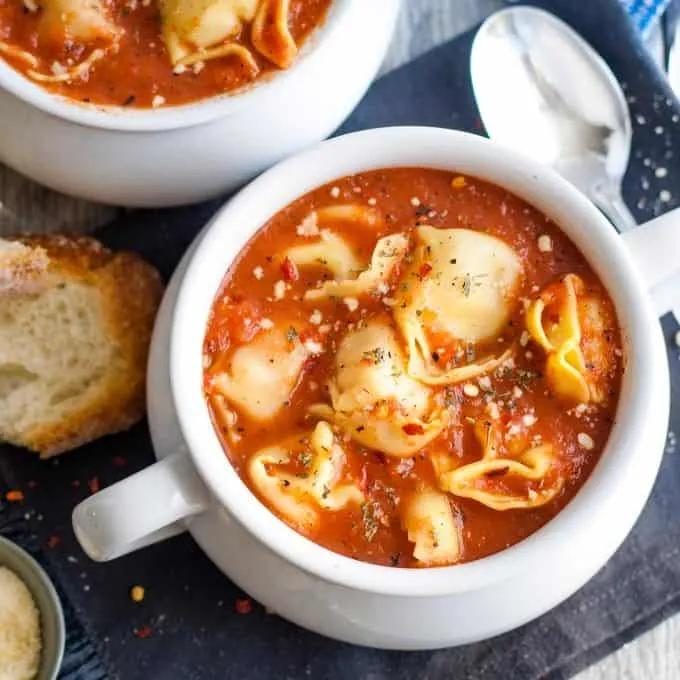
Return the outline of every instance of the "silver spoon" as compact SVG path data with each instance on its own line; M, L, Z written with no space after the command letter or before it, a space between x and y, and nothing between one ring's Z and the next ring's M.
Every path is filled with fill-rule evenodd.
M636 222L621 197L621 182L627 167L631 144L632 130L629 111L618 81L601 57L567 25L548 12L527 6L519 6L495 12L482 24L473 42L470 65L474 94L483 123L490 137L551 166L588 196L621 232L635 228Z

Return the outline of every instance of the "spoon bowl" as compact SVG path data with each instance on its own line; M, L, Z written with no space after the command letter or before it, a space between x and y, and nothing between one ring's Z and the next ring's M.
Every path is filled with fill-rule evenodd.
M473 43L470 61L471 78L475 97L482 121L491 138L552 167L589 197L609 218L620 231L626 231L637 225L621 197L621 182L627 166L631 147L632 129L628 107L619 83L605 62L585 41L566 24L548 12L531 7L519 6L495 12L482 24Z

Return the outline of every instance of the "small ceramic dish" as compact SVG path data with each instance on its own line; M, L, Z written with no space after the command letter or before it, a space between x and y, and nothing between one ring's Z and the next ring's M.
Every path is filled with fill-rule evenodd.
M30 555L18 546L5 538L0 537L0 567L6 567L16 574L25 584L32 595L40 614L42 643L40 667L36 680L56 680L62 661L65 643L65 625L61 603L54 587L46 573Z

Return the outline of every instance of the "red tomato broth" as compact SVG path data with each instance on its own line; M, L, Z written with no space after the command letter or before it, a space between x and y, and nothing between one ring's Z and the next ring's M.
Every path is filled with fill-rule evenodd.
M181 75L174 72L161 36L159 11L155 3L141 0L104 0L108 16L123 33L119 50L111 53L91 67L87 78L41 85L50 91L74 100L104 105L150 108L156 96L163 97L165 105L180 105L235 91L252 83L254 79L248 67L236 57L208 60L199 73L188 67ZM41 70L48 71L54 61L65 65L70 58L76 63L97 47L106 47L106 43L100 40L86 46L71 41L41 40L39 30L41 12L29 13L20 0L0 0L0 39L32 54L40 60ZM290 0L289 29L297 44L301 45L315 27L323 23L331 0ZM253 49L252 54L260 69L257 79L269 78L278 68ZM18 72L25 73L27 69L23 60L7 55L2 56ZM252 48L247 27L235 41Z
M240 442L230 441L212 412L226 454L238 473L257 496L245 469L249 457L262 448L278 444L289 435L309 433L317 421L307 414L310 404L329 400L325 385L333 373L333 354L349 323L384 316L390 311L377 297L362 297L358 310L351 312L339 300L299 301L293 299L318 284L322 272L302 269L283 300L271 300L273 285L282 278L282 252L306 240L296 235L296 228L311 211L327 206L352 202L376 207L385 220L379 227L340 223L323 225L349 242L362 263L368 263L378 238L391 233L410 232L420 224L443 228L463 227L492 234L510 244L521 258L523 274L514 309L500 337L474 347L479 358L515 346L515 371L491 378L495 401L499 401L500 421L504 426L519 421L531 406L536 420L531 426L531 436L539 435L559 449L559 463L550 475L564 475L565 482L557 497L542 507L496 511L476 501L448 494L462 537L462 561L472 561L497 552L526 538L554 517L573 497L595 466L614 422L623 367L620 338L613 306L602 285L575 245L548 218L519 198L494 185L467 176L462 188L452 188L453 173L426 169L402 168L363 173L342 179L312 191L280 211L251 239L226 274L206 330L205 353L212 367L206 369L205 393L212 395L211 376L217 356L228 357L237 346L242 315L223 314L237 301L276 323L281 318L289 319L298 334L319 334L319 328L308 321L313 309L321 310L324 324L340 323L340 330L329 331L324 353L308 361L286 408L281 410L272 422L262 424L239 413ZM470 420L488 420L485 390L473 398L464 394L461 382L444 388L450 408L456 415L451 425L407 462L361 446L353 441L341 440L347 458L342 479L358 481L367 494L367 504L334 511L320 510L321 520L318 531L301 533L330 550L367 562L402 567L417 567L411 544L400 524L399 505L410 493L428 486L439 488L430 455L444 451L457 466L482 459L482 448ZM522 298L535 298L538 290L568 273L578 274L588 292L603 301L612 349L607 401L581 412L553 396L543 375L545 354L532 340L525 347L517 345L525 326ZM515 480L498 476L485 480L496 489L515 489ZM579 446L578 435L585 431L595 443L591 451ZM553 249L543 253L536 244L540 235L549 235ZM366 505L374 516L370 532L366 532ZM289 471L304 474L304 470L293 460ZM508 396L519 383L522 395ZM262 278L254 277L255 268L262 267ZM540 480L529 485L540 491ZM224 318L236 319L231 328Z

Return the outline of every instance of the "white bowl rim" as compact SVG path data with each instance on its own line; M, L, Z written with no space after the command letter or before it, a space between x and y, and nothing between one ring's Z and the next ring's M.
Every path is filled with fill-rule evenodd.
M654 421L659 408L669 410L668 370L658 323L633 260L606 218L581 194L554 171L476 135L447 129L424 127L392 127L352 133L322 143L275 166L248 185L218 212L208 225L181 282L170 330L170 365L171 387L179 424L195 466L217 500L258 540L289 562L327 582L358 590L385 595L430 597L480 589L509 579L514 573L539 564L551 564L565 556L565 542L572 548L596 516L602 516L615 500L616 492L641 454L646 424ZM282 193L297 198L313 188L354 172L391 167L433 167L472 175L473 158L483 179L504 186L520 181L533 182L552 207L536 206L553 218L561 210L560 224L581 250L606 285L614 301L622 328L627 364L624 374L616 421L607 444L593 472L569 504L537 532L509 548L479 560L453 566L422 569L401 569L365 563L331 552L294 531L272 513L251 492L228 462L207 414L202 395L202 346L206 313L200 335L196 333L195 308L201 297L206 304L206 264L215 260L224 244L238 242L237 253L266 219L249 218L263 195ZM250 221L258 224L235 240L229 233L232 224ZM512 178L496 178L501 166L514 171ZM330 158L347 171L327 170ZM608 257L593 262L591 253L597 250ZM447 160L446 153L463 158L454 165ZM515 191L532 205L538 203L525 193ZM291 200L284 200L269 216L286 206ZM217 291L214 285L209 295L210 306ZM656 388L660 401L649 398ZM221 264L223 275L231 263ZM424 159L418 163L407 161L415 157Z
M0 86L24 102L53 116L76 124L100 129L133 132L151 132L178 129L208 123L216 119L227 116L245 106L256 106L264 97L283 97L289 79L304 77L310 63L337 30L345 18L351 5L363 0L333 0L323 22L308 35L294 65L288 70L275 70L264 78L233 92L211 97L187 104L147 109L129 107L100 105L82 102L50 92L25 76L8 64L4 58L0 58Z

